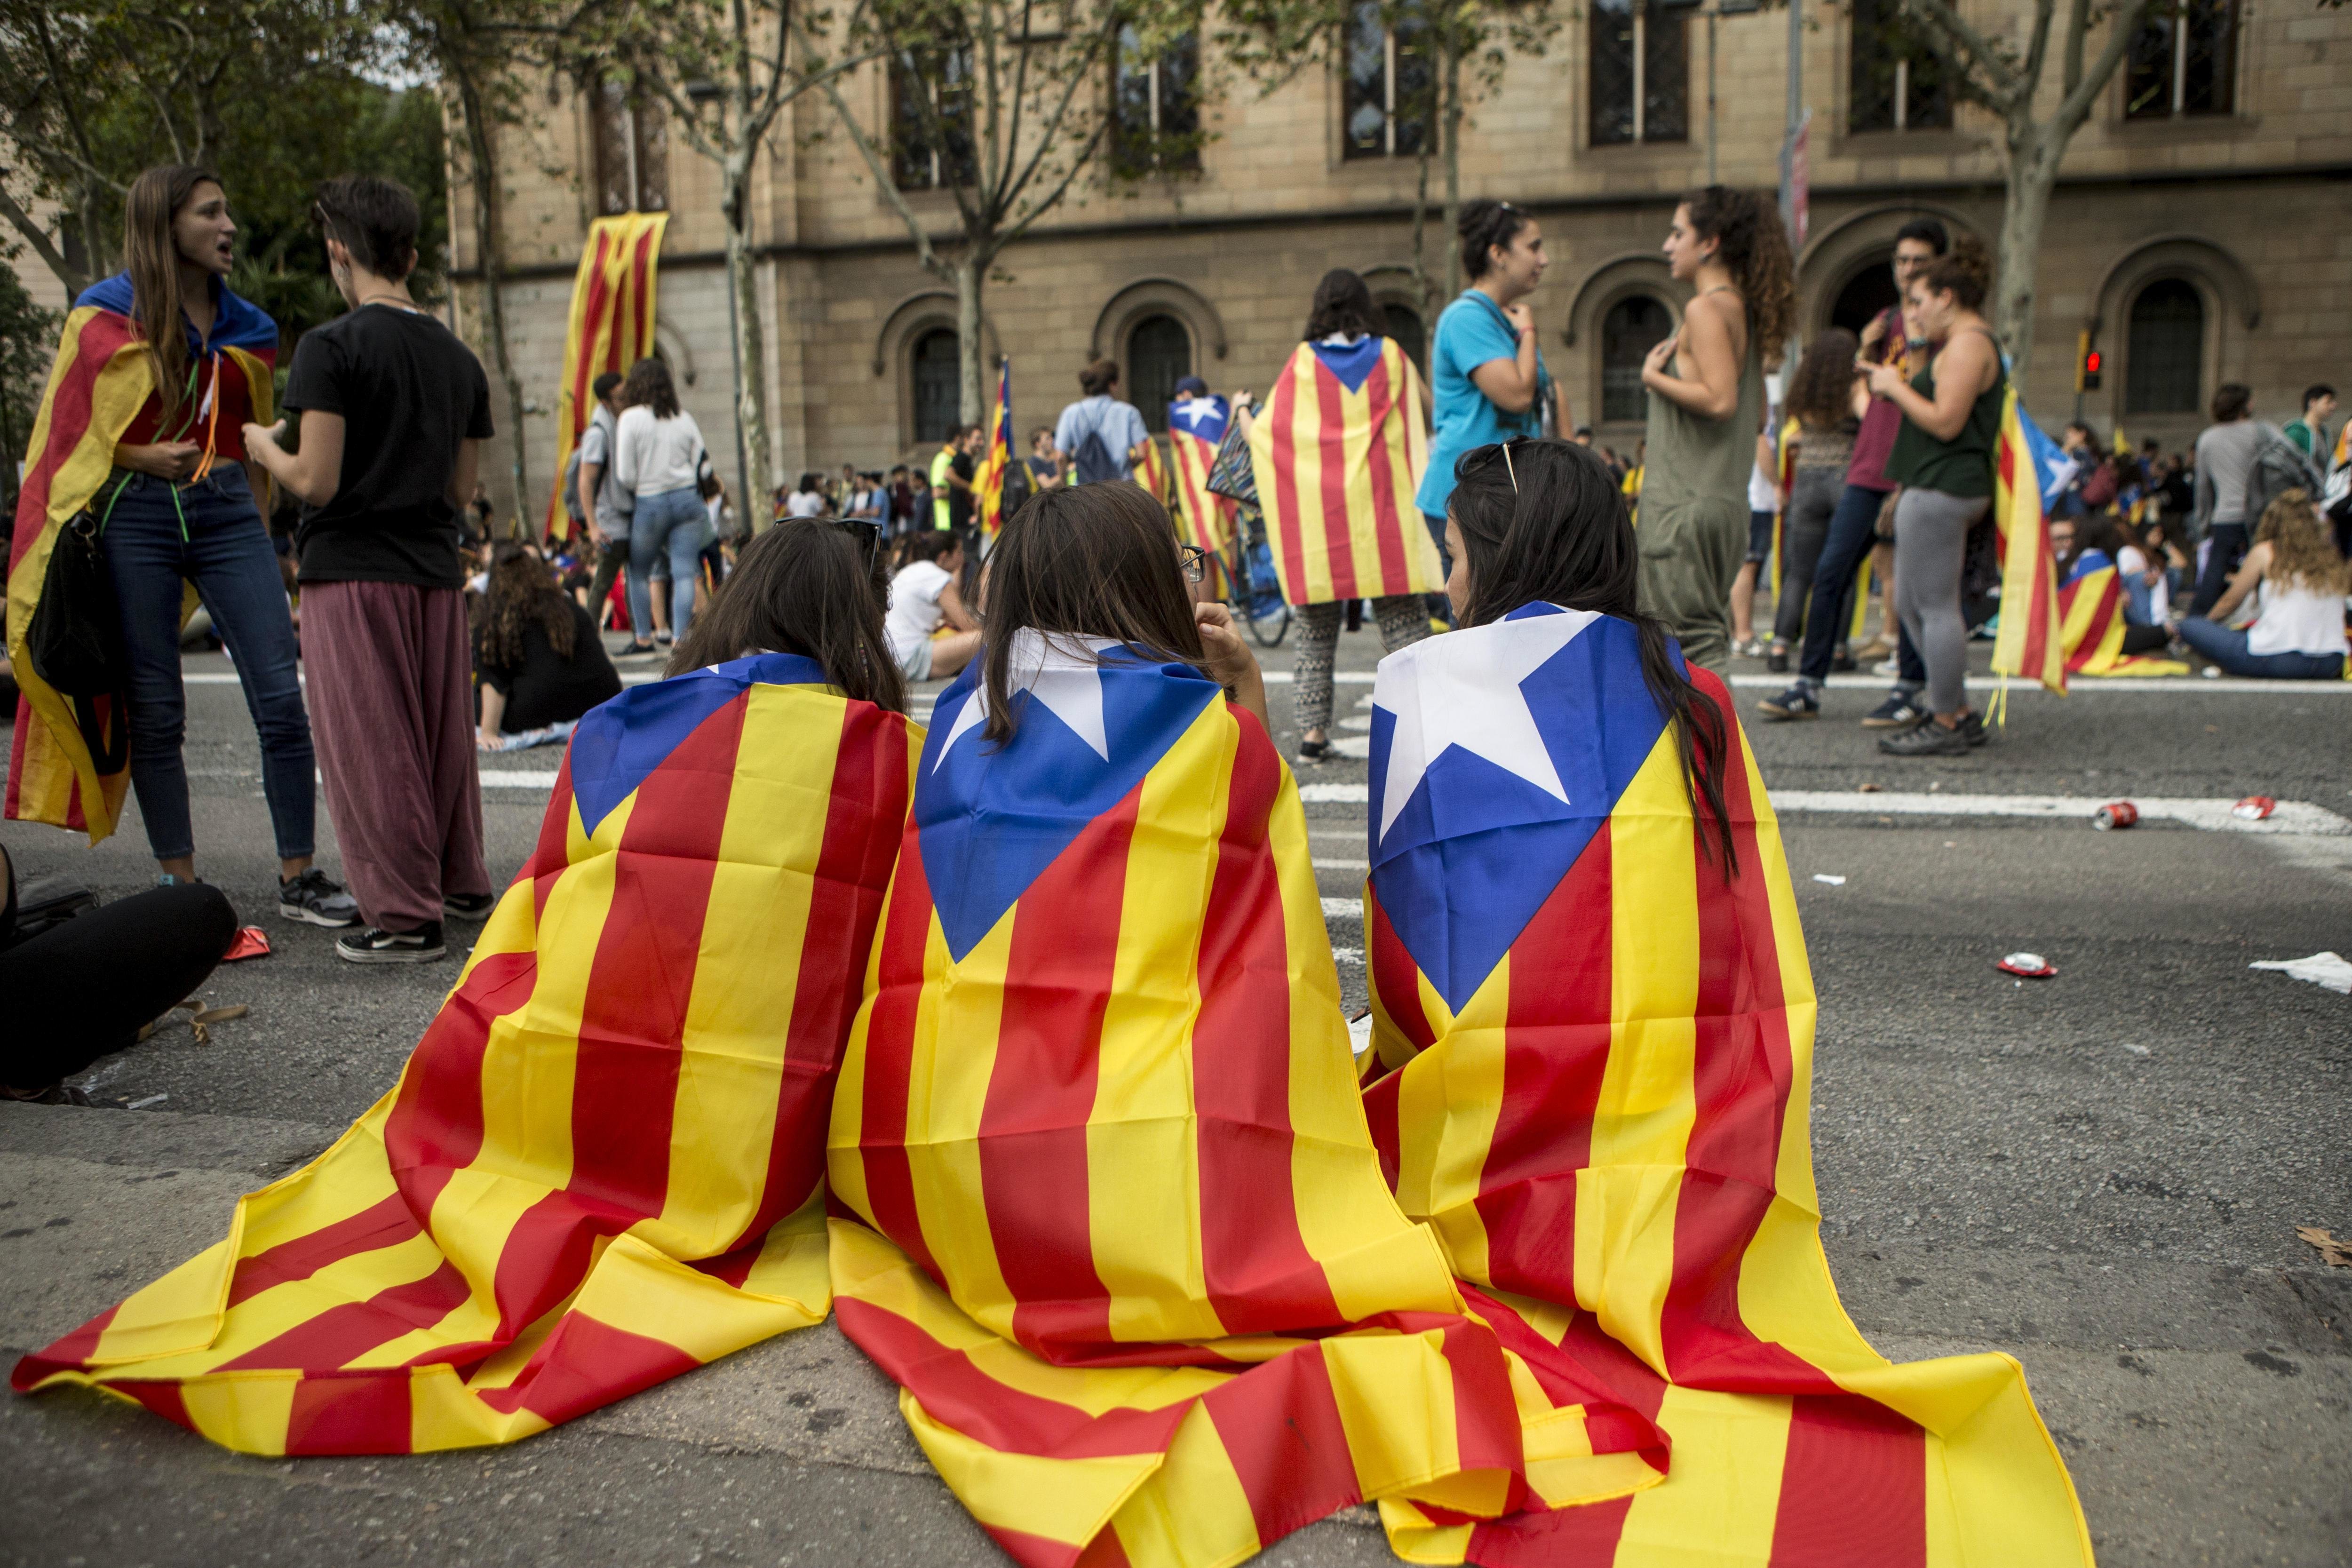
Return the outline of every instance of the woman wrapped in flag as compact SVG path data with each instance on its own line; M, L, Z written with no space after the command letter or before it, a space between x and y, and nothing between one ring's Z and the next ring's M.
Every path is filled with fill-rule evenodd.
M26 700L17 706L5 815L84 831L93 843L110 835L127 786L136 791L152 851L167 884L194 880L193 826L182 746L184 715L178 634L200 597L232 654L261 745L263 786L280 863L280 914L331 928L356 923L356 902L314 865L315 760L284 584L256 498L268 494L266 475L246 457L241 432L247 422L269 423L278 329L267 313L226 289L237 231L220 177L207 169L173 164L141 173L125 196L125 270L84 289L70 311L26 458L8 578L9 655ZM127 714L118 698L67 696L47 684L26 655L47 570L62 531L86 512L107 561L128 668Z
M1719 677L1691 665L1639 603L1636 539L1605 468L1587 448L1528 439L1465 453L1449 507L1450 596L1463 629L1385 659L1374 689L1366 915L1380 1077L1365 1093L1373 1135L1405 1213L1427 1222L1505 1344L1567 1354L1670 1440L1663 1485L1588 1506L1482 1520L1425 1502L1392 1504L1388 1518L1422 1532L1421 1563L2087 1565L2090 1547L2067 1475L2009 1357L1987 1354L1893 1366L1865 1344L1840 1307L1821 1247L1807 1133L1815 998L1775 819Z
M1333 656L1343 608L1349 601L1371 598L1385 649L1392 652L1429 634L1422 595L1442 585L1437 552L1413 501L1427 460L1426 395L1417 369L1398 342L1385 335L1385 321L1359 274L1338 268L1326 274L1315 290L1302 343L1275 382L1263 412L1252 416L1245 398L1236 398L1233 418L1244 425L1274 561L1299 625L1294 692L1301 762L1328 758Z
M2146 553L2127 544L2122 523L2116 516L2094 512L2076 519L2053 519L2049 525L2058 584L2057 598L2067 673L2092 676L2169 676L2189 674L2187 664L2162 657L2172 637L2159 616L2142 620L2135 608L2149 602L2131 590L2148 588L2145 581L2126 579L2126 557L2137 563L2132 577L2143 580L2148 570Z
M939 699L870 978L835 1095L829 1158L835 1303L843 1330L902 1385L901 1412L944 1480L1018 1563L1228 1565L1337 1509L1371 1498L1472 1520L1623 1494L1657 1483L1665 1458L1654 1423L1618 1402L1576 1356L1524 1333L1516 1351L1484 1320L1493 1305L1456 1289L1433 1234L1399 1213L1365 1128L1297 788L1268 738L1256 667L1222 605L1192 605L1167 513L1132 486L1097 485L1039 495L1009 522L991 563L987 655Z
M513 1441L776 1333L822 1321L830 1306L822 1178L832 1088L908 809L915 739L883 633L877 528L809 521L778 525L754 540L661 680L591 710L576 729L532 856L488 922L466 970L392 1090L311 1165L240 1201L227 1238L16 1367L19 1391L80 1382L136 1401L226 1447L260 1454L395 1453Z

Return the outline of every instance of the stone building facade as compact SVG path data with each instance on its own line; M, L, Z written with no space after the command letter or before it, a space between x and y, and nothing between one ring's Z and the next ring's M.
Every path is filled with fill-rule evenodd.
M2352 12L2298 1L2192 0L2187 15L2147 31L2071 147L2044 234L2034 350L2021 374L2030 406L2052 427L2074 411L2077 333L2088 329L2105 359L2102 384L2078 405L2101 427L2185 445L2221 382L2251 384L2261 416L2284 421L2309 382L2352 383ZM1173 178L1095 179L1009 251L984 297L986 352L1012 355L1017 428L1052 422L1089 356L1111 356L1147 414L1173 376L1192 371L1220 390L1263 386L1297 342L1314 281L1333 265L1364 271L1408 343L1425 330L1410 268L1415 129L1381 113L1412 53L1371 27L1348 54L1357 68L1310 73L1268 95L1238 87L1202 105L1199 169ZM1711 154L1723 183L1771 187L1786 115L1786 11L1720 15L1662 0L1593 0L1538 58L1513 58L1496 88L1474 103L1459 150L1463 192L1513 199L1542 222L1552 264L1532 307L1570 419L1624 448L1641 433L1641 353L1673 324L1683 300L1657 253L1678 193L1705 184ZM923 452L954 408L954 297L924 270L900 220L814 95L773 135L752 205L776 472L754 487L813 468L877 467ZM526 439L531 510L544 506L554 455L552 418L571 280L585 225L598 211L661 204L672 211L661 265L658 339L730 479L734 368L713 166L609 92L566 93L501 142L510 353L532 401ZM1895 56L1863 10L1817 8L1803 44L1804 100L1812 116L1810 226L1799 257L1801 331L1860 320L1893 291L1885 267L1897 226L1922 213L1995 239L2002 205L1999 124L1943 89L1931 62ZM457 321L484 355L476 239L454 174ZM869 124L887 124L888 75L875 66L852 85ZM947 193L914 189L908 200L945 235L953 226ZM1442 278L1444 237L1433 216L1425 256ZM500 450L483 468L501 484L509 464Z

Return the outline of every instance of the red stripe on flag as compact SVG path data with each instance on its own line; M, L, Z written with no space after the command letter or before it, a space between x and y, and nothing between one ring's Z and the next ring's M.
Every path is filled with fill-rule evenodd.
M1295 1137L1289 1118L1290 1010L1282 890L1267 828L1284 773L1278 757L1255 716L1229 708L1236 740L1224 826L1207 903L1197 964L1202 1005L1191 1035L1202 1261L1211 1304L1231 1335L1297 1330L1342 1321L1321 1267L1307 1247L1297 1221L1292 1165Z
M311 1372L331 1371L404 1334L434 1327L469 1298L469 1285L456 1266L445 1259L431 1275L379 1291L368 1299L331 1307L239 1356L218 1364L215 1373L289 1368ZM405 1374L389 1369L381 1375L404 1384Z
M422 1227L403 1196L396 1192L365 1210L237 1261L226 1303L231 1309L278 1285L304 1279L341 1259L404 1243L417 1235Z
M1278 376L1265 417L1271 420L1270 456L1274 466L1275 503L1271 513L1282 542L1280 557L1286 598L1294 605L1310 603L1304 553L1303 526L1297 471L1298 436L1297 364L1295 361Z
M905 828L877 958L877 991L868 1005L858 1151L865 1179L869 1221L942 1285L945 1279L926 1245L906 1146L914 1035L924 986L926 952L935 918L916 828L910 821Z
M543 816L532 855L518 874L518 880L528 878L534 882L534 918L542 918L555 881L568 868L570 826L573 816L574 803L570 770L570 754L568 743L551 795Z
M537 954L525 952L492 955L478 962L433 1019L403 1076L383 1134L388 1166L409 1211L429 1225L434 1205L452 1175L478 1157L483 1142L482 1068L494 1020L528 1004L537 981Z
M1319 467L1322 523L1332 584L1331 597L1343 602L1360 596L1349 509L1347 458L1345 443L1349 396L1334 374L1306 348L1312 367L1320 426L1317 433L1321 459Z
M1383 342L1381 355L1368 375L1363 391L1371 409L1370 437L1368 463L1382 587L1389 593L1402 593L1409 579L1403 531L1406 519L1399 506L1390 441L1391 425L1400 415L1396 384L1391 375L1391 361L1402 361L1402 351L1391 338ZM1418 417L1418 409L1405 413L1404 417Z
M1261 1547L1269 1546L1285 1535L1361 1500L1360 1486L1321 1345L1305 1345L1262 1364L1204 1394L1202 1400L1247 1500Z
M11 1373L11 1386L18 1393L28 1393L38 1382L56 1372L84 1367L96 1350L101 1335L121 1309L119 1304L109 1308L43 1350L21 1357Z
M714 710L641 782L615 857L614 887L585 992L574 1054L571 1136L574 1164L565 1188L538 1202L517 1221L499 1254L495 1288L501 1318L496 1338L506 1342L569 1295L585 1275L597 1237L616 1234L663 1211L668 1173L670 1121L703 922L720 847L748 693Z
M983 1531L1021 1568L1098 1568L1105 1563L1126 1563L1123 1552L1116 1559L1099 1557L1088 1551L1047 1538L999 1526L982 1524ZM1107 1528L1098 1533L1098 1539L1108 1539L1116 1544L1115 1532Z
M410 1376L404 1372L369 1372L354 1375L310 1375L295 1384L287 1423L285 1450L288 1456L312 1456L406 1453L412 1451L413 1412Z
M109 1391L128 1395L151 1411L191 1431L195 1431L194 1422L186 1406L182 1384L175 1382L135 1380L109 1382Z
M480 1391L481 1400L506 1414L524 1407L556 1426L694 1369L702 1363L672 1343L618 1329L576 1310L566 1315L510 1388Z
M1505 1040L1505 1083L1475 1205L1488 1236L1488 1277L1496 1286L1564 1303L1577 1300L1573 1273L1578 1177L1589 1163L1593 1117L1610 1057L1613 952L1610 920L1614 851L1611 826L1605 820L1511 947Z
M1465 1320L1451 1323L1441 1331L1438 1346L1453 1377L1457 1458L1463 1470L1501 1470L1512 1473L1514 1499L1523 1492L1524 1453L1519 1422L1508 1369L1494 1333Z
M590 257L586 265L587 290L579 319L581 334L579 359L569 369L572 378L569 440L574 447L593 418L593 381L603 367L593 361L593 349L596 328L609 309L609 289L605 278L605 265L612 240L609 227L592 227Z
M1366 899L1369 912L1368 935L1371 950L1370 976L1385 1014L1417 1050L1426 1049L1435 1042L1434 1031L1421 1003L1417 964L1396 933L1374 890L1368 886Z
M1770 1560L1773 1568L1924 1568L1927 1559L1926 1534L1926 1445L1924 1430L1906 1418L1860 1395L1801 1396L1792 1401Z
M1087 826L1023 893L1014 909L994 1063L981 1123L978 1151L986 1213L1003 1277L1014 1300L1013 1336L1049 1359L1064 1349L1080 1350L1108 1342L1108 1293L1093 1268L1087 1128L1096 1095L1101 1027L1113 982L1130 838L1139 815L1141 784Z

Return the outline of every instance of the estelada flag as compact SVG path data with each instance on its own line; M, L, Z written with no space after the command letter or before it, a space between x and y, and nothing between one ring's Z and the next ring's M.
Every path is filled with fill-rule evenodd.
M43 585L61 529L86 507L102 512L116 446L155 391L155 362L133 315L128 278L117 276L85 290L67 320L25 459L7 575L7 653L20 693L5 795L5 816L84 831L92 845L111 835L130 777L125 719L110 698L76 699L58 692L41 678L27 652ZM268 313L223 288L211 336L195 365L203 404L217 411L219 375L241 375L255 421L271 423L278 329ZM92 744L121 754L119 764L103 773ZM184 590L183 619L197 602L192 584ZM215 380L212 393L200 389L207 374Z
M2145 655L2125 655L2122 650L2126 622L2123 611L2125 597L2118 566L2104 551L2085 550L2074 559L2057 592L2068 673L2099 677L2139 677L2188 675L2190 667L2180 661Z
M1995 674L2023 676L2063 694L2066 688L2066 669L2057 595L2055 561L2047 529L2048 510L2074 468L2072 459L2025 414L2012 383L2005 394L1994 461L1992 510L2002 565L2000 621L1990 667Z
M1004 479L1012 462L1012 433L1010 387L1010 358L1003 362L991 419L988 448L972 480L978 505L978 518L984 538L992 541L1002 530Z
M977 663L940 698L861 1011L844 1061L829 1139L835 1302L841 1328L902 1385L901 1412L941 1477L1001 1545L1029 1568L1090 1563L1227 1565L1325 1514L1365 1499L1411 1497L1480 1517L1508 1510L1537 1486L1558 1497L1614 1496L1655 1482L1665 1458L1654 1427L1563 1360L1559 1383L1541 1386L1456 1289L1433 1237L1397 1211L1367 1135L1297 791L1262 726L1189 665L1154 663L1104 639L1045 639L1024 629L1010 649L1015 732L993 742Z
M1237 504L1233 499L1213 493L1208 488L1209 477L1230 424L1230 405L1225 396L1199 395L1168 405L1168 423L1179 515L1187 540L1217 559L1224 556L1233 540Z
M1429 456L1417 370L1393 338L1369 336L1351 347L1303 342L1275 382L1265 410L1251 425L1250 440L1255 484L1266 517L1269 544L1289 603L1299 605L1430 592L1444 586L1436 550L1413 499Z
M1155 499L1165 503L1169 495L1170 478L1167 459L1158 439L1148 437L1143 445L1143 455L1134 467L1133 481Z
M812 660L769 653L628 691L582 721L530 859L492 915L465 971L393 1090L312 1164L240 1201L227 1238L16 1367L20 1391L77 1381L134 1400L227 1447L261 1454L394 1453L514 1441L782 1331L821 1322L830 1306L822 1185L825 1116L911 790L908 721L836 691Z
M657 260L669 214L629 212L592 221L576 273L569 313L557 411L556 492L551 496L547 530L555 538L568 537L571 526L560 479L595 412L593 382L605 372L625 375L635 363L655 353L657 299ZM739 498L739 505L749 509L753 498Z
M1663 1486L1587 1507L1480 1521L1423 1505L1413 1562L1919 1565L2089 1564L2091 1549L2071 1484L2011 1359L1990 1353L1893 1366L1864 1342L1840 1306L1820 1244L1808 1129L1815 996L1775 817L1719 679L1688 671L1738 736L1724 784L1738 869L1728 876L1712 827L1694 821L1675 742L1644 682L1635 627L1613 617L1537 603L1494 624L1425 641L1382 661L1373 692L1366 924L1380 1079L1366 1093L1368 1116L1403 1210L1435 1228L1459 1277L1497 1295L1488 1321L1574 1353L1620 1404L1657 1423L1672 1440Z

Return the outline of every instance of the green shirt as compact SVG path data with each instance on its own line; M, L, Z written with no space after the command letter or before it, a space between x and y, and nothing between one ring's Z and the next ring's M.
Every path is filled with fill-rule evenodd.
M942 531L950 529L949 477L957 450L951 444L941 447L934 456L929 471L933 504L934 528Z
M1994 458L2007 384L1997 357L1995 383L1976 398L1960 430L1948 441L1938 440L1905 416L1885 465L1885 477L1902 485L1968 499L1991 496ZM1935 393L1932 360L1911 383L1914 391L1933 403Z

